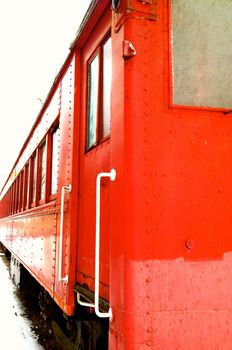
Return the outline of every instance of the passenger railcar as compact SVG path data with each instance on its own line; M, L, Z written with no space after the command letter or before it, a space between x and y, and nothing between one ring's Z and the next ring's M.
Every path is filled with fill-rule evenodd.
M231 63L232 57L231 30L232 3L228 1L202 0L93 0L65 62L52 87L37 119L1 192L0 213L0 225L1 241L16 259L28 270L55 301L67 317L76 318L78 327L76 345L84 349L103 349L102 338L108 337L108 345L103 345L111 350L164 349L201 350L232 349L232 278L232 185L232 122L231 118L232 96ZM101 328L96 320L106 319L110 329ZM92 320L93 311L98 316Z

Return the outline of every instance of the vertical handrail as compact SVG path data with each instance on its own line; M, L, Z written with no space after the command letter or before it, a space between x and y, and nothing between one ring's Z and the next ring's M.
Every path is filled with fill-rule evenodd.
M100 311L99 306L99 293L100 273L99 275L100 267L100 225L101 195L100 197L101 189L101 179L104 177L109 177L112 182L116 179L116 173L115 169L112 169L111 172L102 172L97 175L96 182L96 217L95 230L96 228L95 237L95 285L94 304L82 302L80 299L80 293L77 293L77 301L80 305L90 307L94 307L95 312L98 317L103 318L112 318L112 311L111 307L107 312L104 313Z
M63 186L61 192L61 205L60 224L60 234L59 251L59 255L58 274L58 278L59 282L63 282L68 283L68 274L65 275L65 277L62 277L62 269L63 251L63 232L64 214L64 202L65 192L71 193L71 184L67 186Z
M115 169L112 169L111 172L107 173L108 172L102 172L97 175L96 184L96 228L95 249L95 302L95 312L97 316L103 318L108 318L106 317L112 318L112 311L111 307L108 311L109 312L104 313L99 310L99 286L100 280L99 276L100 262L100 219L101 199L100 195L101 191L101 179L104 177L109 177L112 182L116 179L116 173Z

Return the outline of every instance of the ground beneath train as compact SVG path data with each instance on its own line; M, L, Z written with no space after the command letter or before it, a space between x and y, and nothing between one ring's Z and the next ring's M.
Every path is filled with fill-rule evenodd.
M55 322L50 319L44 317L40 312L37 301L33 297L30 286L28 285L22 290L16 287L10 277L10 261L0 249L0 319L1 335L0 339L1 343L1 349L34 350L39 350L43 349L56 350L70 349L69 341L63 335L63 334Z

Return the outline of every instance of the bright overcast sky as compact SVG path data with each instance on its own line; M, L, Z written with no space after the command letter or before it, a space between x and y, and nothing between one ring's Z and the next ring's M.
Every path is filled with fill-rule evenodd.
M0 0L0 47L1 51L0 58L0 187L6 179L7 175L15 160L21 147L33 124L41 107L41 99L44 100L59 70L69 51L69 45L73 40L83 17L91 1L87 0Z

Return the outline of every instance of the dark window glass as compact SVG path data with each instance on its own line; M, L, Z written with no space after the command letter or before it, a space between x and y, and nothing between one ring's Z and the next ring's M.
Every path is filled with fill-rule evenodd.
M60 132L58 127L57 127L53 130L52 135L52 160L51 179L51 194L56 194L58 190L58 180L59 160L59 148L60 136Z
M18 206L19 190L19 177L17 177L15 181L15 212L16 214L18 210Z
M18 187L19 185L18 191L19 195L18 193L18 210L21 211L22 207L22 197L23 185L22 187L23 181L22 182L23 178L23 173L20 173L19 178L19 183Z
M24 176L24 199L23 208L26 209L28 205L28 201L29 189L29 167L28 163L25 167Z
M12 185L12 207L11 208L12 214L14 214L14 210L15 196L15 181Z
M26 204L29 209L30 203L30 169L28 164L28 170L27 185L27 197Z
M40 148L39 152L40 162L40 180L39 195L39 199L41 200L45 198L45 186L46 168L46 143L44 143Z
M32 158L32 163L31 161L32 167L32 203L34 203L36 198L36 171L37 173L36 164L36 158L35 154Z

